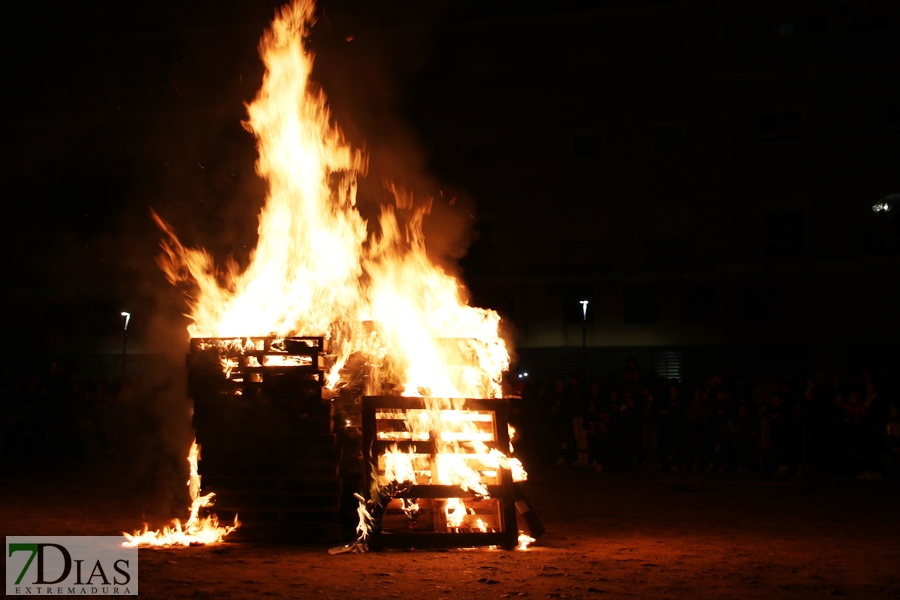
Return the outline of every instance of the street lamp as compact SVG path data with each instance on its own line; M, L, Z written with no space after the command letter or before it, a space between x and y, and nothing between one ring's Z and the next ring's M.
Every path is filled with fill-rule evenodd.
M583 326L582 363L582 382L586 381L587 376L586 369L586 340L587 320L586 320L589 301L587 300L582 300L578 302L582 305L583 313Z
M129 312L125 312L121 312L121 316L125 317L123 332L123 336L122 367L123 375L125 372L125 359L127 344L127 331L131 316Z

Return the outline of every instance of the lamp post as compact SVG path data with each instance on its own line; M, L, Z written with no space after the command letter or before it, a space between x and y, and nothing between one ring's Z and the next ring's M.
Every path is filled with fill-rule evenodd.
M583 382L586 381L586 337L587 323L586 318L589 301L587 300L582 300L578 302L582 305L583 313L583 317L582 362L582 373L581 377Z
M122 370L123 376L126 371L125 360L126 356L127 342L127 330L130 320L130 312L121 312L121 316L125 317L123 332L123 340L122 363Z

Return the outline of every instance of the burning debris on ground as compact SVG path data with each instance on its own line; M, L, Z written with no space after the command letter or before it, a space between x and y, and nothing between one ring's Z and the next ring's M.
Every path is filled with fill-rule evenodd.
M240 523L235 515L234 524L220 526L216 514L201 515L201 511L208 511L212 504L215 493L212 492L199 496L201 480L198 470L199 448L195 440L191 446L188 458L190 466L190 478L188 482L189 493L192 500L189 517L183 526L179 519L174 520L171 526L166 526L159 530L151 531L146 523L143 529L130 534L124 533L126 539L125 546L184 546L209 544L219 542L239 527Z

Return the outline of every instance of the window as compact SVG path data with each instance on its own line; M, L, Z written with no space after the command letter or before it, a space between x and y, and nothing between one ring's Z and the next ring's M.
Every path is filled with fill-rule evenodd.
M655 284L643 285L626 285L624 289L624 322L628 324L646 324L658 322L658 298L657 287Z
M572 150L575 157L587 157L600 155L602 150L602 139L600 134L582 134L573 136Z
M683 150L684 146L684 128L683 124L667 124L663 125L658 125L654 127L654 147L656 152L675 152Z
M682 361L682 352L679 350L659 350L654 352L654 369L659 377L671 380L681 381Z
M678 30L669 30L653 31L650 36L651 64L659 66L668 65L675 65L682 62L681 43L681 32Z
M767 283L746 284L742 289L741 299L742 316L745 324L764 324L775 323L777 316L777 298L775 286Z
M802 211L790 211L788 212L773 212L764 214L764 256L777 258L782 257L792 257L802 255L805 249L805 217Z
M715 286L711 283L688 283L684 285L683 294L683 321L686 323L709 323L715 321L716 306L715 305Z
M467 154L467 162L470 164L485 164L494 162L494 146L485 145L487 146L474 146L469 148Z
M798 23L794 20L791 19L781 20L779 27L779 36L793 36L799 33L799 29Z
M759 128L759 141L766 142L797 141L802 139L803 135L802 127L803 123L801 110L789 110L788 111L770 112L761 114Z

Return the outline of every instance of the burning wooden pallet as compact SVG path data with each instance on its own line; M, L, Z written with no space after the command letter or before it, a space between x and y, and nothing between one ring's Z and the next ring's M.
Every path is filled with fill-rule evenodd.
M320 337L271 338L253 337L236 339L214 338L194 338L188 355L189 395L194 401L193 425L201 448L200 470L203 493L216 492L215 512L227 523L237 513L243 525L229 539L285 539L297 541L335 541L341 538L340 506L341 482L339 475L340 454L332 428L332 408L330 402L322 400L324 339Z
M414 397L368 396L363 399L363 446L368 466L366 481L371 497L381 499L375 527L368 537L369 548L439 548L484 546L515 547L519 537L517 522L517 494L510 462L505 455L510 449L507 419L507 403L503 400L446 400ZM520 513L530 511L522 495L518 508Z

